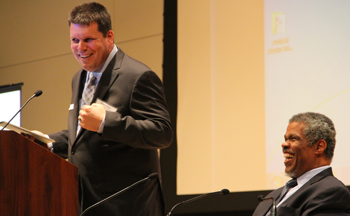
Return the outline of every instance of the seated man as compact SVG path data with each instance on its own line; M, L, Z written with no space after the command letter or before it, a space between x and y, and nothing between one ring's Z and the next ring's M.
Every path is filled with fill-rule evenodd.
M336 133L333 122L327 117L321 114L309 112L295 115L290 119L285 136L285 141L282 145L282 148L285 160L285 173L292 178L287 184L291 185L289 190L284 187L279 188L266 196L266 198L270 197L274 199L276 204L276 215L283 216L294 215L292 216L303 215L303 216L310 215L350 215L350 193L343 183L333 176L332 169L330 166L333 156L336 141L335 137ZM259 204L252 216L257 216L270 215L270 210L272 207L272 201L264 201Z

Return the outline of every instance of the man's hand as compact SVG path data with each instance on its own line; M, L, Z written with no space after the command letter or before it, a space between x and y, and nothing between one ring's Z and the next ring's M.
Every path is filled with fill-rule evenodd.
M103 105L94 103L90 106L86 105L85 104L82 108L79 113L79 117L78 118L80 121L79 125L83 128L87 129L88 130L97 132L105 116L106 112L106 111Z

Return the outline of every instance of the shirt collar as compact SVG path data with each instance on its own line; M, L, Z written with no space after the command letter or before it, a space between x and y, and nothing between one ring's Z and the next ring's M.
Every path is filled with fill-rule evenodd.
M298 187L301 187L312 178L318 174L319 173L330 167L331 166L327 165L325 166L319 167L308 171L302 175L298 178L297 177Z
M98 81L99 82L103 72L104 72L106 68L116 53L117 53L118 49L116 45L114 43L114 46L108 57L104 63L100 71L97 72L93 71L92 72L97 79ZM87 80L85 81L88 81L88 77L90 76L87 76ZM88 73L90 72L92 71L88 71Z

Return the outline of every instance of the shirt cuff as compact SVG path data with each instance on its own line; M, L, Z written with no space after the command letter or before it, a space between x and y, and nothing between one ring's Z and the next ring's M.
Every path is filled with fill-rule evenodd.
M105 125L105 119L106 115L105 115L102 122L101 123L97 132L99 133L103 133L104 123Z
M53 143L51 142L49 143L47 143L47 145L50 151L53 152L54 148L53 147ZM45 137L50 138L49 136L45 134Z

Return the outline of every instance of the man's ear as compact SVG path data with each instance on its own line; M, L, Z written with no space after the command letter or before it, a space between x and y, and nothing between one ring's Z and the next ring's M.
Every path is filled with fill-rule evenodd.
M317 155L319 155L323 154L327 147L327 144L325 140L321 139L319 140L315 143L315 151Z
M109 44L115 43L114 42L114 32L111 30L110 29L107 33L106 38L107 36Z

